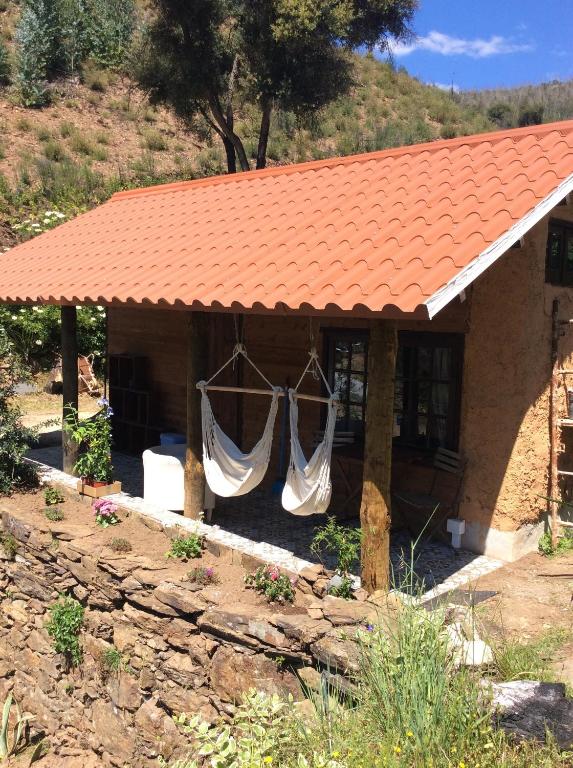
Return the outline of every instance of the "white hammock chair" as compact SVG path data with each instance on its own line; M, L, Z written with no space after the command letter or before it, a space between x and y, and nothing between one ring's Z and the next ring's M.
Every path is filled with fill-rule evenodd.
M275 420L278 408L278 399L283 392L282 388L274 387L249 358L243 344L237 344L230 359L207 381L198 382L197 387L201 392L201 405L203 448L203 462L206 479L211 490L217 495L223 497L233 497L247 494L260 484L267 470L270 458ZM223 431L215 419L207 392L209 388L222 391L241 391L271 394L271 405L262 436L249 453L243 453ZM270 391L228 387L210 387L210 382L228 365L236 360L240 354L244 357L269 386Z
M317 351L313 349L310 354L310 359L296 387L289 390L291 450L290 461L285 484L282 495L282 507L292 514L302 516L324 513L329 506L332 490L330 475L330 467L338 404L337 396L333 394L319 364ZM328 411L326 427L322 441L315 449L311 458L307 462L300 444L298 433L298 389L305 375L311 367L318 371L329 394L328 398L317 397L311 398L327 404ZM308 400L308 396L301 396Z

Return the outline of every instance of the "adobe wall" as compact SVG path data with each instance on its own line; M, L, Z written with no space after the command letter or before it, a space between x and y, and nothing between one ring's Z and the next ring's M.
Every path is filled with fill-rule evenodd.
M551 368L551 311L553 298L560 299L560 318L573 318L573 293L570 289L556 288L545 284L545 258L548 218L526 235L523 247L512 249L480 277L469 293L469 332L466 337L462 406L461 450L468 462L460 514L468 523L463 545L505 559L513 559L526 551L536 548L540 530L539 522L545 513L548 487L549 441L549 388ZM561 339L560 349L566 358L573 348L573 330ZM573 220L573 208L560 207L552 214L557 218ZM564 390L560 389L560 408L565 412Z

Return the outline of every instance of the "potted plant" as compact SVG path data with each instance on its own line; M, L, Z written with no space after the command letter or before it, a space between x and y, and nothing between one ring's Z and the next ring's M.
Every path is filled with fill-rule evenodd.
M74 472L81 478L78 482L78 492L96 498L121 491L121 483L113 481L113 469L111 457L112 432L111 425L111 417L113 413L106 398L101 398L98 402L100 409L97 413L87 419L80 419L77 410L71 406L67 406L64 422L64 430L79 446L79 457L74 466Z

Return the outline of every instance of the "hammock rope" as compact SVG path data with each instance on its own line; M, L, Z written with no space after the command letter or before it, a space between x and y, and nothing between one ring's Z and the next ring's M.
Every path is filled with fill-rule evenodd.
M278 400L283 391L280 387L275 387L260 370L249 357L243 343L237 341L230 359L207 380L198 382L196 386L201 392L201 406L203 449L203 462L206 479L209 486L217 496L230 497L245 495L259 485L266 473L270 459L274 428L278 406ZM269 411L262 436L249 453L243 453L231 439L223 431L215 418L208 395L209 384L229 365L234 364L239 356L243 356L269 387L269 393L272 397ZM246 388L234 388L234 391L250 391Z
M289 389L291 452L286 480L282 495L282 507L292 514L303 516L324 513L328 507L332 492L330 473L331 458L338 406L338 399L331 389L320 365L317 351L314 347L310 353L310 358L296 386ZM298 390L305 376L309 371L322 379L329 397L324 399L328 409L326 426L322 440L315 449L309 461L306 460L298 435Z

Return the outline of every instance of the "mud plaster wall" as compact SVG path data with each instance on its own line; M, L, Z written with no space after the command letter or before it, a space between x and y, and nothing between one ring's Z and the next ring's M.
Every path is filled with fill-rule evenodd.
M504 531L512 531L527 523L537 523L547 507L542 497L547 496L549 453L549 392L551 365L551 308L554 297L560 300L560 318L573 318L573 290L545 285L545 259L548 216L525 237L524 247L510 250L475 283L469 299L469 332L466 336L462 408L461 450L468 462L460 514L466 520ZM565 365L573 348L573 330L561 337L560 350ZM559 206L552 217L573 221L573 207ZM564 387L559 390L559 403L563 416L565 412Z

